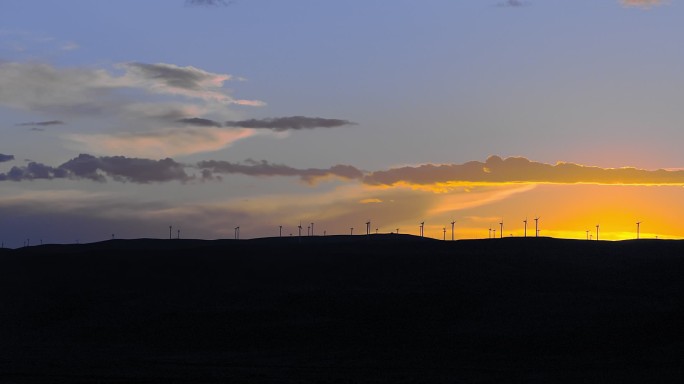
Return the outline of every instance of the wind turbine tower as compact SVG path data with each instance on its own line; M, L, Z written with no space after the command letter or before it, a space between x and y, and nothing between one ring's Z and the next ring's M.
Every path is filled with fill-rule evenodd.
M311 226L311 236L314 236L314 224L312 221Z
M370 235L371 221L369 220L365 223L366 225L367 235Z
M282 225L280 225L279 228L279 237L282 237Z
M524 221L523 219L524 225L524 237L526 237L527 225L527 221L528 223L527 216Z
M640 237L640 226L641 222L640 221L636 223L637 227L637 239L641 238Z
M538 225L538 221L540 217L536 216L534 220L535 220L535 237L538 237L539 232Z
M353 229L355 228L351 227L350 228L350 235L354 236L353 235Z
M239 240L240 231L240 227L238 226L234 228L234 235L236 240Z
M446 227L443 227L443 239L445 242L446 238Z
M172 239L172 227L170 224L169 229L169 239Z
M500 224L500 238L503 238L503 218L499 224Z
M597 224L596 227L596 236L598 242L599 239L599 226L601 225Z
M424 235L424 222L421 222L420 225L420 237L423 237Z
M454 228L455 222L453 219L451 223L451 240L454 241Z

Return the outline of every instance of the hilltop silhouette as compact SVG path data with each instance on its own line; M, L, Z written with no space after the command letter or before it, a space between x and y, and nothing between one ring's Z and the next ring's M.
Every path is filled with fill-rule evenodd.
M231 382L258 383L537 382L541 383L678 382L684 378L684 279L684 242L661 240L606 242L533 238L445 241L395 234L391 235L268 238L248 240L113 240L81 245L47 245L0 251L0 382L17 383L129 383L220 383Z

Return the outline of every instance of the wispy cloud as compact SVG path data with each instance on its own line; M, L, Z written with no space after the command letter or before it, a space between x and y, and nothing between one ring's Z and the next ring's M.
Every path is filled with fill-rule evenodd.
M215 6L227 6L235 3L237 1L231 0L186 0L185 3L188 6L210 6L208 7Z
M527 5L529 3L518 0L508 0L497 3L497 6L502 7L523 7Z
M296 130L322 128L328 128L339 127L347 125L356 125L356 123L346 120L315 117L295 116L285 117L259 119L253 119L237 121L227 121L226 126L249 128L260 128L271 129L277 131Z
M15 159L16 158L12 155L8 155L0 153L0 163L5 162L11 161Z
M183 129L163 129L151 132L141 132L110 134L73 134L65 135L65 138L74 143L78 149L88 152L101 154L135 156L146 157L152 153L158 156L169 157L187 155L196 153L217 151L228 147L237 141L257 134L253 130L245 129L230 129L211 127L188 127Z
M50 121L32 122L27 122L15 124L15 126L28 127L42 127L56 125L61 125L65 124L63 121L59 120L48 120Z
M263 105L263 102L254 100L240 100L234 98L221 89L225 82L232 79L232 75L212 73L190 66L181 67L173 64L161 63L152 64L132 62L117 65L126 71L124 76L114 79L114 83L120 86L141 88L162 94L173 95L178 95L210 101L216 101L227 104L253 105Z
M664 4L664 1L660 0L620 0L622 5L628 7L634 7L638 8L647 9Z
M78 133L64 132L61 137L81 144L84 151L104 154L136 156L173 156L222 149L236 140L256 133L246 129L227 129L216 131L224 124L193 116L208 115L215 119L226 120L236 114L228 108L232 105L263 105L262 101L236 99L224 85L233 78L230 74L209 72L198 68L164 63L124 63L116 65L114 70L86 68L62 68L43 63L0 62L0 106L45 115L55 116L54 120L29 122L16 124L40 130L45 126L61 124L66 119L80 129ZM104 123L96 127L97 133L89 133L82 123L95 118ZM179 122L191 126L187 129L173 129ZM142 151L142 143L152 144L147 151ZM122 141L130 139L130 146Z
M74 116L112 114L123 114L128 106L151 101L125 91L133 89L144 95L158 94L168 96L181 96L191 101L215 102L223 105L236 104L254 105L260 102L235 99L224 87L225 82L231 79L231 75L207 72L191 66L182 67L171 64L122 63L116 66L125 72L121 75L116 75L104 69L76 68L59 68L46 64L34 63L0 62L0 105L12 108L62 116Z
M324 169L313 168L303 169L298 169L285 165L277 164L273 164L266 161L256 161L249 159L243 164L212 160L199 162L197 166L202 169L211 173L204 173L205 177L210 177L214 174L241 174L253 176L296 176L308 183L313 183L321 179L329 177L337 177L345 179L358 179L362 177L363 173L355 167L347 165L336 165L332 167Z

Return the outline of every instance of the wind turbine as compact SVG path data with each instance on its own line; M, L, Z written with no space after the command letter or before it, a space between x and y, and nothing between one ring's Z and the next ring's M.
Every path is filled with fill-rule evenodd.
M240 231L240 227L238 226L236 227L235 227L234 231L235 239L238 240L239 240Z
M371 222L370 219L365 223L366 225L367 235L370 235Z
M279 237L282 237L282 225L280 225L279 228Z
M314 236L314 224L315 223L311 222L311 236Z
M601 225L597 224L596 227L596 236L598 242L599 239L599 226Z
M503 218L502 217L500 224L499 222L500 226L500 238L503 238Z
M397 236L399 233L399 228L397 228Z
M424 222L421 222L420 225L420 237L423 237L424 235Z
M307 226L307 236L311 236L311 227L309 226Z
M172 237L172 227L170 224L169 229L169 239L173 238Z
M489 231L489 237L487 238L491 239L492 235L492 229L490 224Z
M589 240L589 234L590 230L586 230L586 239Z
M351 227L350 228L350 235L354 236L353 235L353 229L355 228Z
M446 227L443 227L443 239L445 242L446 238Z
M640 226L641 222L639 221L636 223L637 227L637 239L641 238L640 237Z
M493 233L493 238L496 238L496 229L492 229Z
M524 237L526 237L527 225L527 221L528 223L527 216L524 221L523 219L524 225Z
M538 221L540 217L536 216L534 220L535 220L535 237L538 237L539 232L538 225Z
M301 242L301 237L302 229L301 220L298 226L298 241Z
M455 220L452 219L451 226L451 231L452 239L450 240L454 241L454 230Z

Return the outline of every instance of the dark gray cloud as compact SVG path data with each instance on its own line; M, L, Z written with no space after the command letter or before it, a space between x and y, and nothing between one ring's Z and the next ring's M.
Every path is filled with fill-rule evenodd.
M184 118L176 120L177 122L189 125L204 127L222 127L222 124L218 122L208 119L193 117L195 118Z
M35 162L30 162L27 166L23 167L13 166L8 173L0 173L0 181L6 181L4 180L14 181L46 179L64 178L68 176L68 172L62 169L49 166Z
M284 165L270 163L266 161L256 161L249 159L242 163L234 163L223 161L212 160L199 162L197 166L202 169L203 175L206 178L211 175L216 174L240 174L252 176L296 176L309 183L313 183L319 179L327 177L337 177L347 179L360 179L364 174L358 169L352 166L346 165L336 165L332 167L324 169L311 168L305 169L299 169Z
M14 155L8 155L0 153L0 163L10 161L15 159Z
M158 160L135 158L129 158L121 156L107 157L97 157L86 154L82 154L57 167L50 166L35 162L31 162L25 167L13 167L6 173L0 173L0 181L16 181L65 178L86 179L102 182L106 181L105 175L120 182L148 183L153 182L186 181L192 178L185 171L185 166L169 158Z
M170 158L156 160L141 158L131 158L122 156L98 157L87 154L80 155L56 167L51 166L31 161L27 166L19 167L12 167L8 173L0 173L0 181L15 181L64 178L93 180L99 182L104 182L109 179L120 182L144 183L178 181L184 182L195 178L197 176L186 173L186 169L192 167L199 169L202 180L221 179L221 174L240 174L252 176L291 176L298 177L308 183L314 183L320 179L331 177L336 177L346 179L361 179L364 175L362 171L350 165L338 165L322 169L315 168L299 169L285 165L247 159L244 163L234 163L214 160L202 161L193 166L179 163Z
M61 125L65 124L63 121L59 120L49 120L51 121L34 122L30 122L20 123L16 124L16 126L27 127L42 127L56 125Z
M98 181L105 181L102 172L116 181L142 183L174 181L186 181L191 178L185 171L185 166L169 158L159 160L155 160L139 158L130 158L121 156L105 157L97 157L86 154L82 154L77 157L68 161L58 168L68 171L72 177L88 179Z
M227 0L186 0L185 3L188 6L227 6L235 3L235 1L233 0L225 1Z
M227 121L226 126L249 128L260 128L271 129L277 131L295 130L321 128L330 128L348 125L356 125L356 123L347 120L322 118L318 117L293 116L289 117L270 118L260 119L253 119L238 121Z
M432 185L442 183L531 183L580 184L636 185L684 185L684 170L646 170L629 167L619 168L605 168L562 162L551 164L531 161L523 157L511 157L504 159L497 156L491 156L485 162L473 161L460 164L426 164L412 167L410 166L369 173L362 180L369 185Z

